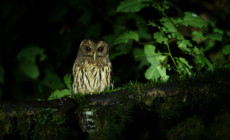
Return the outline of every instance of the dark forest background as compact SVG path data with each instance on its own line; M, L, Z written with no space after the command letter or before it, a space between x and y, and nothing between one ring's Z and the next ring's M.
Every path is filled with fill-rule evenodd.
M182 56L187 60L181 59L186 68L183 68L184 72L173 71L172 61L168 60L165 65L171 65L166 70L168 76L175 75L179 76L199 72L203 72L208 70L226 66L229 62L229 48L230 28L228 20L230 16L230 2L227 0L194 0L182 1L184 0L164 1L171 4L167 8L162 1L153 0L151 5L140 7L133 11L128 8L119 9L120 0L68 0L58 1L32 0L28 1L4 0L0 2L0 100L26 100L47 99L54 90L65 88L64 80L64 76L71 73L72 66L74 62L80 42L85 38L100 39L106 40L110 46L110 55L114 70L115 87L121 86L125 83L132 81L147 82L145 73L150 64L145 60L146 54L143 59L136 59L136 53L143 51L143 42L149 42L154 41L153 34L158 31L156 27L151 27L147 24L152 23L163 24L158 21L163 17L183 17L186 11L195 13L205 21L211 23L204 28L195 29L191 26L186 26L186 28L178 28L178 31L187 39L191 41L192 47L203 43L203 49L201 45L200 50L204 50L201 55L205 57L205 59L197 58L197 60L204 61L198 64L182 49L175 48L176 44L173 40L169 42L173 56ZM207 41L191 40L192 32L194 30L220 33L210 35L211 41ZM138 39L122 34L128 31L135 31L138 35ZM118 38L128 38L119 43ZM137 6L143 3L137 1ZM163 43L159 40L157 46Z

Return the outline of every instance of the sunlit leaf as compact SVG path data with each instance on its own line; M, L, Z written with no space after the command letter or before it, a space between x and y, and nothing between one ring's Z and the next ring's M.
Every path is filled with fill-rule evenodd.
M194 13L189 12L185 12L185 15L182 22L180 23L183 25L188 26L188 25L198 28L202 28L207 26L208 25L206 21L196 14Z
M120 12L137 12L144 8L149 6L149 2L151 2L151 0L123 0L125 1L121 1L117 8L117 11Z
M162 65L165 60L166 60L166 56L161 55L160 53L156 53L155 50L155 46L151 45L145 45L144 48L144 50L147 60L151 65L146 71L145 74L145 78L149 80L157 80L161 79L162 81L166 81L169 77L166 73L166 67L165 67Z
M161 21L162 25L167 29L167 32L177 32L177 30L173 24L169 21L167 20L168 21L162 20Z
M66 74L64 77L64 81L65 85L69 88L67 89L71 89L71 75L70 74Z
M203 54L199 54L198 57L198 61L201 65L202 69L205 65L207 65L209 70L213 70L214 69L213 65Z
M202 32L197 31L193 31L195 32L192 32L193 38L194 40L198 39L205 40L205 37L204 37Z
M191 68L192 70L193 66L189 65L188 61L184 58L183 57L179 57L177 60L176 58L177 62L177 66L178 72L179 70L181 74L186 75L186 74L191 75Z
M0 83L4 83L4 75L5 73L4 69L2 65L0 65Z
M157 81L161 78L162 81L167 81L169 77L166 73L166 68L161 66L156 66L152 65L146 70L145 74L145 78L149 80Z
M189 40L183 39L182 40L178 40L177 43L178 47L182 50L186 52L191 52L191 49L187 47L191 47L192 45Z
M52 93L51 94L48 99L49 100L59 99L65 96L69 96L68 95L70 96L71 94L71 90L69 89L64 89L60 90L56 90Z
M161 44L163 42L167 42L168 40L166 37L165 38L161 32L155 32L153 36L155 40L156 39L157 40L155 41Z
M118 37L117 37L113 43L113 45L121 44L122 43L126 43L131 39L137 41L139 41L139 36L136 32L132 31L128 31L126 32L125 32Z

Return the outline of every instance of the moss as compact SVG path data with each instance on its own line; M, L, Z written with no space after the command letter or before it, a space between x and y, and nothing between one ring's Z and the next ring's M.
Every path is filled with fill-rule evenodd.
M205 127L204 124L201 119L197 116L193 116L190 118L188 118L183 121L179 123L174 127L169 130L166 137L170 140L181 140L185 139L188 140L201 139L201 134L202 134Z
M13 124L11 118L9 117L10 116L0 110L0 130L1 134L0 132L0 138L4 136L6 134L10 134L13 129Z
M27 112L25 112L21 110L22 111L17 111L17 118L16 116L17 120L17 132L18 130L20 137L21 135L23 139L28 139L30 137L29 133L31 128L32 122L32 117L27 116L26 113Z
M58 140L65 139L65 137L68 131L68 129L62 125L65 123L66 119L65 115L62 114L52 109L44 109L40 111L39 115L34 116L34 127L33 134L32 138L35 139L42 139L40 140L51 139Z

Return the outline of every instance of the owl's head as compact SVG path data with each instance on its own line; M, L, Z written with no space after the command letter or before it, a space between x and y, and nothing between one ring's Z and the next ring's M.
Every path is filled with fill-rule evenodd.
M88 39L81 41L80 47L78 53L79 54L80 54L86 57L90 57L94 60L98 59L96 58L105 57L109 57L109 47L107 43L105 41L101 40L96 42L97 41L93 41L89 39Z

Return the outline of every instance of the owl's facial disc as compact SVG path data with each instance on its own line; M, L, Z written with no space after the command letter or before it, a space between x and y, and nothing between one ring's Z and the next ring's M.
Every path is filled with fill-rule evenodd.
M101 40L102 41L95 42L91 40L83 40L80 45L81 49L81 51L80 49L82 55L86 57L90 57L93 61L98 60L96 59L101 58L108 57L108 54L107 56L109 50L108 45L106 42Z

